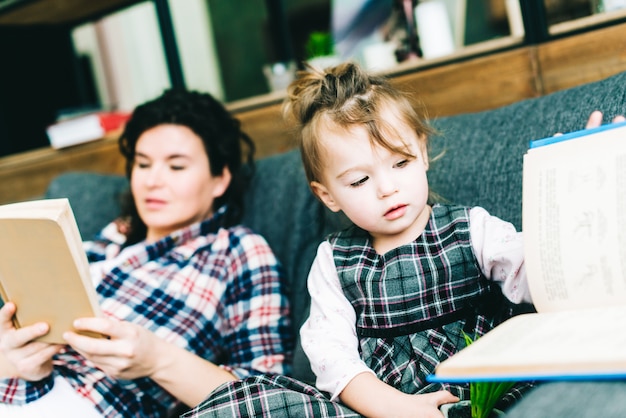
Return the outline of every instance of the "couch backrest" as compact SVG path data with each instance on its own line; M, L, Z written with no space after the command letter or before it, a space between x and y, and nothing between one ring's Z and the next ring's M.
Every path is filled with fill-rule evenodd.
M48 186L45 194L45 198L53 198L68 197L83 240L91 240L97 232L120 214L121 199L124 192L128 191L128 182L125 177L118 175L103 174L91 172L71 171L60 175L54 178Z
M450 202L468 205L481 205L492 213L521 227L522 159L530 140L551 135L557 132L567 132L582 129L591 111L598 109L603 111L607 120L618 114L626 114L626 72L605 80L538 98L527 100L499 109L479 113L434 119L433 124L441 133L431 139L431 158L445 150L445 154L431 164L429 175L430 188ZM252 187L247 196L247 208L244 222L266 238L285 268L289 284L295 324L298 329L308 314L310 300L306 288L306 278L318 245L328 233L347 225L344 216L329 212L311 193L306 182L298 151L292 151L274 156L259 161ZM118 213L117 196L126 186L126 180L118 176L72 173L63 175L53 181L48 191L48 197L69 197L85 240L89 239L95 231ZM305 380L312 381L313 377L305 357L298 345L294 375Z
M601 81L588 84L533 99L529 99L498 109L472 114L461 115L433 120L433 125L441 130L441 135L432 139L431 157L445 149L446 153L440 160L432 163L429 178L431 189L448 199L457 203L483 206L493 214L511 222L521 229L522 161L530 140L550 136L558 132L570 132L583 129L592 110L602 110L607 122L617 115L626 115L626 71Z

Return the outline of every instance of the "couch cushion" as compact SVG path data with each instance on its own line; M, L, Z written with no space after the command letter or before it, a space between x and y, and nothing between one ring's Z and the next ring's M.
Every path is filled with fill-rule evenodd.
M122 194L128 190L128 181L124 176L87 172L68 172L60 175L53 179L49 185L45 194L45 198L56 198L67 197L73 210L83 240L90 240L106 225L120 214L121 200Z

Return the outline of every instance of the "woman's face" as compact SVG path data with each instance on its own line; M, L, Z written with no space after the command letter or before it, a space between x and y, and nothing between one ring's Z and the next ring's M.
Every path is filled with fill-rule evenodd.
M181 228L210 217L213 213L213 202L225 192L231 180L230 172L227 167L220 176L211 176L209 159L201 139L191 130L184 126L172 124L163 124L145 131L138 139L135 149L135 159L131 174L131 189L139 215L147 227L147 242L154 242Z

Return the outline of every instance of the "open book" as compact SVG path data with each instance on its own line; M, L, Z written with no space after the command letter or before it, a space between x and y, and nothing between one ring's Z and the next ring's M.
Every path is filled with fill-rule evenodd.
M451 382L513 380L557 380L626 378L626 123L617 123L560 136L533 141L524 159L523 186L523 226L526 268L530 290L537 313L519 315L506 321L438 366L430 381Z
M68 199L45 199L9 204L0 206L0 296L3 301L13 301L17 307L14 323L18 327L30 325L40 321L47 322L50 326L50 332L39 340L54 343L64 343L62 335L65 331L73 330L72 323L76 318L98 316L100 312L96 294L90 278L89 265L83 248L80 234Z

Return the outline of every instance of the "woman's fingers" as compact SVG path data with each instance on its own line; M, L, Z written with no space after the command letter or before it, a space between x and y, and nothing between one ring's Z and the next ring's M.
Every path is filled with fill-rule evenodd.
M26 345L39 337L46 335L49 331L49 325L43 321L32 325L26 326L16 329L12 320L16 310L16 306L11 302L7 302L0 310L0 349L5 352L9 350L20 348Z
M602 112L596 110L591 113L589 117L585 128L587 129L596 127L600 126L602 122L603 116Z
M11 302L6 302L0 309L0 337L2 336L3 332L12 330L14 327L12 320L16 310L15 304Z
M603 118L603 113L597 110L591 113L587 122L586 127L587 129L601 126ZM626 119L623 115L618 115L613 118L612 123L624 122Z

